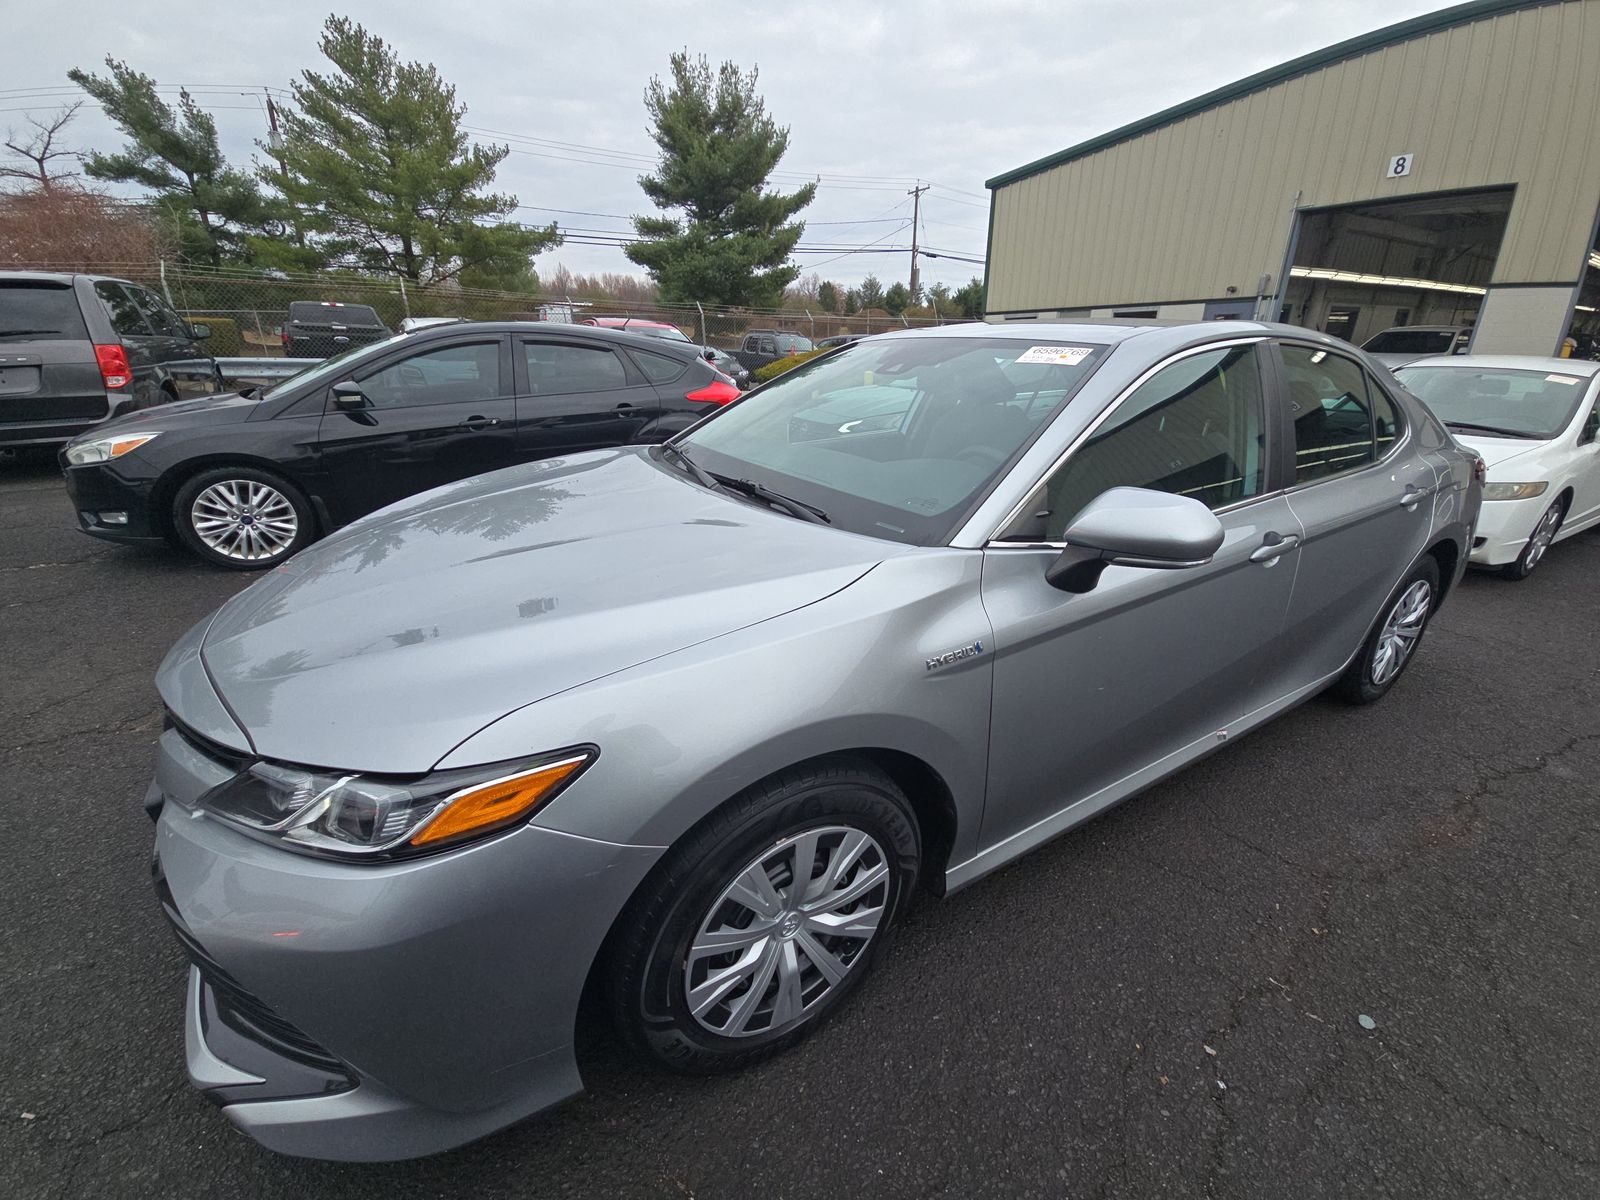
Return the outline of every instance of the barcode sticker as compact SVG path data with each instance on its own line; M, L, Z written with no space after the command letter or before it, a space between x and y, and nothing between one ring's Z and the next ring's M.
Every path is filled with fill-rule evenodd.
M1078 365L1092 353L1092 348L1073 346L1033 346L1015 360L1024 364L1045 363L1061 365Z
M1569 385L1575 385L1580 382L1580 378L1565 375L1555 374L1549 374L1545 377L1547 381Z

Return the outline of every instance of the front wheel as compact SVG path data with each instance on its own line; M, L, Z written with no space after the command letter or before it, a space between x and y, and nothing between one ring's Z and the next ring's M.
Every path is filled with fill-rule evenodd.
M867 763L841 758L787 771L737 797L668 852L621 919L608 970L607 993L619 1030L628 1042L664 1066L689 1073L723 1072L758 1062L793 1045L821 1023L860 984L882 953L890 928L908 903L919 869L922 844L904 793Z
M1437 563L1432 556L1426 556L1415 565L1391 596L1365 643L1336 686L1339 696L1353 704L1369 704L1382 697L1394 684L1409 663L1426 630L1427 624L1438 602L1440 577Z
M244 466L228 466L201 472L178 489L172 510L173 527L182 543L206 562L231 569L252 570L276 566L314 538L314 517L309 503L295 486L271 472Z
M1542 515L1517 559L1501 568L1502 577L1516 581L1526 579L1538 565L1558 533L1564 517L1564 504L1558 497Z

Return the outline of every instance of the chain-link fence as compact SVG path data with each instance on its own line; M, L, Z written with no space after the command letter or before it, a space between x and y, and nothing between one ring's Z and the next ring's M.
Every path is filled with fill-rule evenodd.
M912 326L951 323L962 319L953 313L936 316L894 316L878 311L847 316L802 308L775 310L641 302L628 303L587 297L485 290L446 285L418 288L400 281L340 272L271 276L158 262L124 267L116 274L160 289L182 316L211 326L208 348L217 357L265 357L285 354L283 332L291 301L325 301L369 305L392 330L405 318L444 317L479 319L581 322L602 318L625 318L673 325L694 342L723 349L738 349L747 333L758 330L800 334L814 341L841 335L867 335Z

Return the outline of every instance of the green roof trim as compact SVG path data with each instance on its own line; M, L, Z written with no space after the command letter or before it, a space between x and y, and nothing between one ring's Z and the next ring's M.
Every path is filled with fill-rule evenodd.
M1263 71L1071 147L986 180L986 187L992 190L1056 167L1295 77L1396 44L1451 28L1519 10L1566 2L1562 0L1475 0L1423 15L1341 42Z

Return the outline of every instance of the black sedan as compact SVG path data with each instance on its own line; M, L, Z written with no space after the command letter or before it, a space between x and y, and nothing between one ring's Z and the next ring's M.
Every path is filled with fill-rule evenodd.
M740 395L733 382L703 359L698 348L614 330L542 323L459 323L395 337L330 359L273 388L163 406L98 428L66 445L60 457L82 531L96 537L129 542L175 541L210 563L240 570L274 566L312 540L364 514L424 490L522 461L664 439Z

